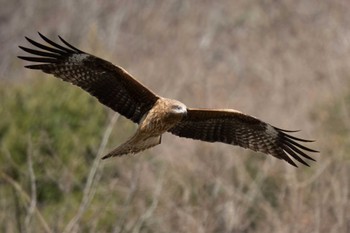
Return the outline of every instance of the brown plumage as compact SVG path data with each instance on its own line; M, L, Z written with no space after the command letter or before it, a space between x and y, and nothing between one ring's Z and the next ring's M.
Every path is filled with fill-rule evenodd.
M303 164L309 166L302 157L315 161L304 152L318 152L302 145L298 142L311 142L313 141L294 137L287 133L295 132L280 129L272 126L256 118L231 109L203 109L187 108L182 102L161 97L155 94L137 81L121 67L116 66L109 62L77 49L59 37L64 46L54 42L39 33L40 37L51 46L41 44L26 37L29 42L41 50L36 50L20 46L22 50L36 56L18 56L24 60L39 63L25 66L30 69L37 69L78 86L97 98L100 102L134 122L140 125L133 136L127 141L102 158L105 158L138 152L157 145L161 143L162 133L169 132L177 136L211 142L220 142L239 146L267 154L286 161L293 166L297 166L290 156Z

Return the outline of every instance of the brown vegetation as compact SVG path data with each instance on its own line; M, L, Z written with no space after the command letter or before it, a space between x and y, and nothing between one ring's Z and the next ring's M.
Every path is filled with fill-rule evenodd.
M345 0L323 1L259 0L215 1L184 0L110 1L54 1L31 0L27 1L9 1L0 8L0 45L2 53L0 60L0 206L0 232L266 232L350 232L350 108L350 14L350 4ZM304 167L296 169L281 161L228 145L197 142L165 135L160 146L135 156L128 156L102 161L100 157L125 139L135 128L131 123L108 110L80 90L46 75L23 69L23 62L16 58L20 52L17 46L26 44L24 36L37 38L36 30L52 38L58 34L84 51L97 55L124 67L139 80L160 95L178 99L192 107L234 108L256 116L278 127L290 129L302 129L298 136L317 140L313 147L321 151L310 168Z

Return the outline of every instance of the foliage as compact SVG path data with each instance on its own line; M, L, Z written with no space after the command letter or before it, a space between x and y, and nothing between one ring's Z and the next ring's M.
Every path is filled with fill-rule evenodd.
M96 100L77 89L53 79L44 79L40 77L35 77L38 79L28 80L20 84L6 84L1 86L0 95L0 114L2 118L0 125L1 132L0 137L1 148L0 167L1 171L12 178L25 189L29 189L30 179L28 171L28 155L32 157L36 180L37 204L43 206L52 207L66 202L65 196L67 193L77 197L81 196L81 186L84 181L90 165L96 154L99 143L107 118L107 112Z

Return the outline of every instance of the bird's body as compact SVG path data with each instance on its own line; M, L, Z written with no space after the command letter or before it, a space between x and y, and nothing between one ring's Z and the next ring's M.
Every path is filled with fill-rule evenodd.
M157 145L161 143L161 138L162 134L166 132L180 122L187 113L187 109L185 105L179 101L160 97L156 102L153 108L143 116L135 133L130 139L103 157L104 158L115 156L119 156L125 154L133 154Z
M162 134L166 132L182 137L211 142L220 142L239 146L264 153L286 161L292 165L297 166L290 156L305 165L309 165L301 157L312 160L304 151L317 152L298 143L311 141L292 136L288 133L295 132L280 129L253 117L232 109L199 109L186 107L183 103L176 100L160 97L141 84L122 68L102 59L77 49L59 37L65 46L55 43L39 33L42 39L52 46L47 46L27 38L29 42L41 50L36 50L20 46L24 51L37 56L19 56L19 58L39 64L25 66L30 69L38 69L78 86L97 98L100 102L139 125L134 135L124 143L102 158L105 158L138 152L160 144Z

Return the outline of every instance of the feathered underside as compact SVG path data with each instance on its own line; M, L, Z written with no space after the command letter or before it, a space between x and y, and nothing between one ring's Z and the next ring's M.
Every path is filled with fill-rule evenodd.
M187 116L179 123L168 131L177 136L211 142L220 142L238 146L271 155L278 158L286 161L293 166L297 166L291 157L304 165L309 166L302 158L314 161L316 161L304 152L319 152L299 144L302 142L312 142L312 140L307 140L295 137L288 134L297 131L290 131L277 128L270 125L256 118L233 110L197 109L188 109Z
M97 98L103 104L138 124L144 114L150 110L159 97L137 81L121 67L116 66L109 62L84 52L72 46L60 37L59 38L64 45L57 44L39 33L40 37L51 46L45 45L32 40L26 37L29 43L38 48L34 49L18 46L23 50L34 56L19 56L20 59L36 63L25 66L27 68L41 70L46 73L52 74L58 78L78 86Z

